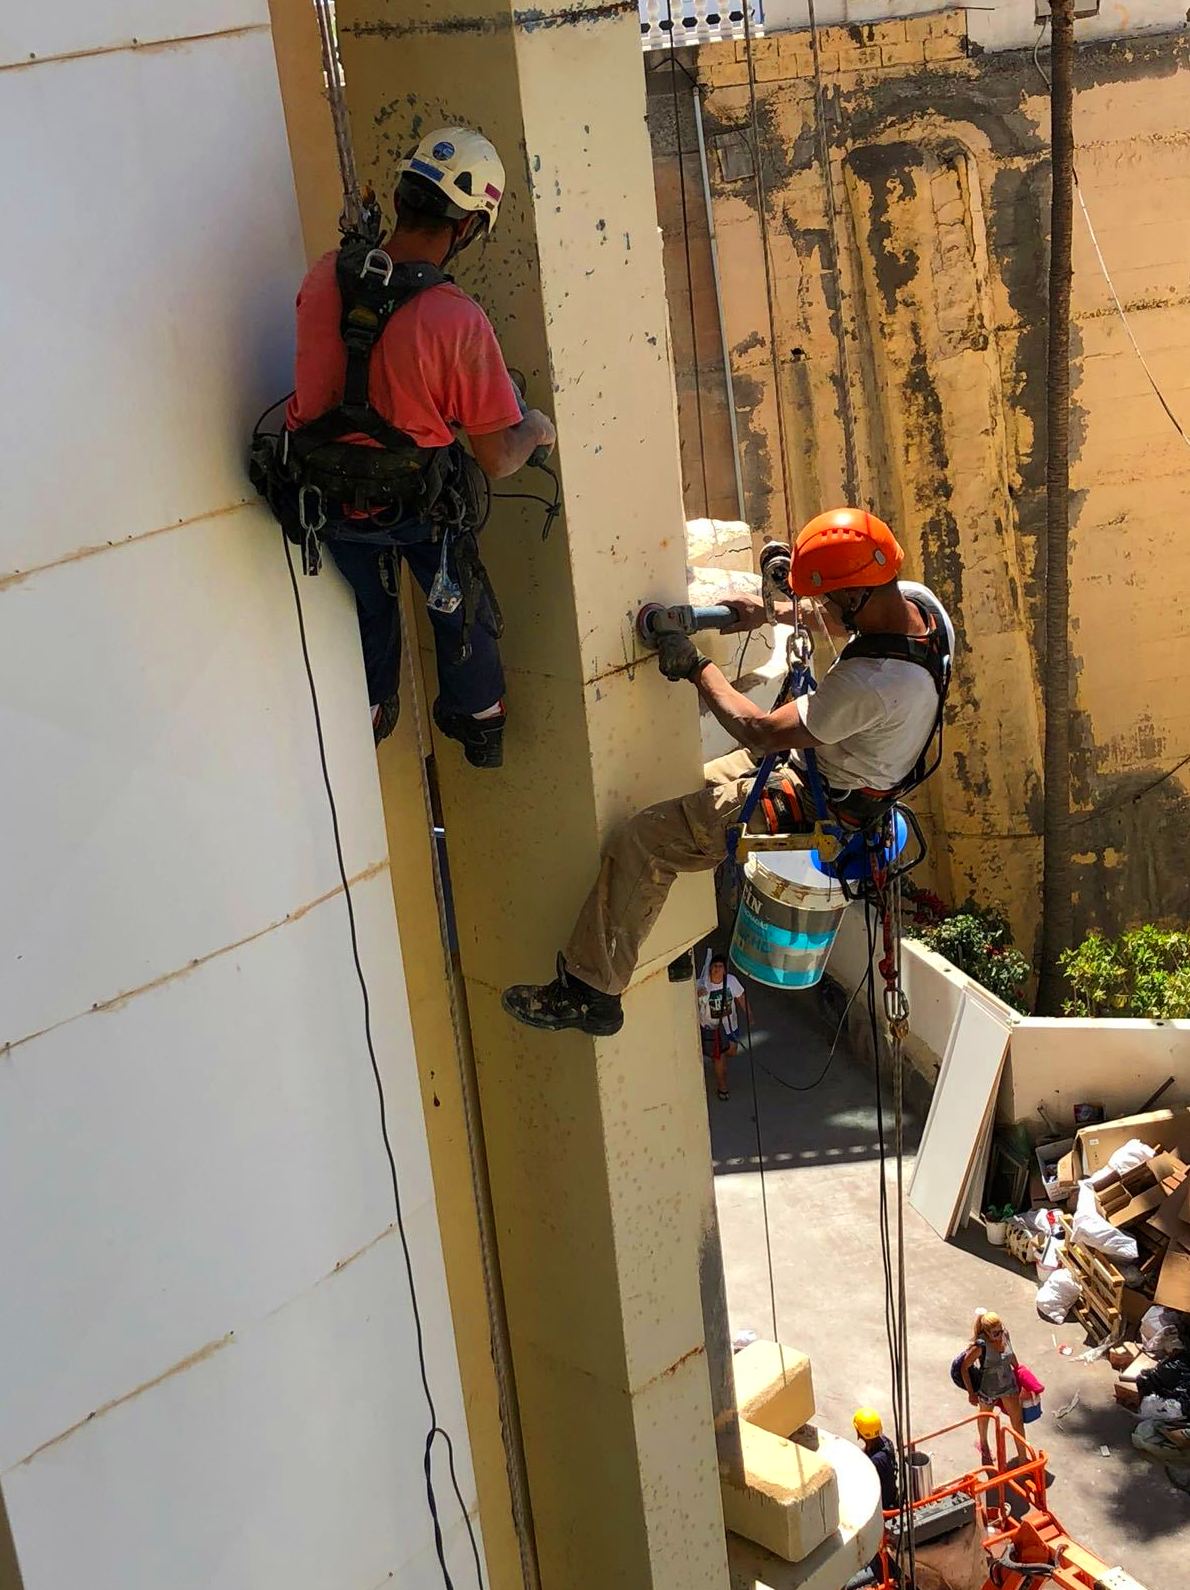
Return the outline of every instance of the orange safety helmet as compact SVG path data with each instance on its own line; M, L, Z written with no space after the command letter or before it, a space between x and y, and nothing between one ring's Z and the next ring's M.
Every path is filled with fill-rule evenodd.
M816 597L844 588L867 588L889 583L898 577L905 555L887 523L863 509L845 507L822 512L807 523L796 538L791 564L790 589L796 597Z

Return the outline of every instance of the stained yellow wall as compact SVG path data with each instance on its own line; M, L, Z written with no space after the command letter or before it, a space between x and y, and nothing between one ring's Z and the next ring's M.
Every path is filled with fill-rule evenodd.
M912 576L925 577L957 616L962 646L948 719L948 763L923 799L934 842L935 880L953 901L972 893L1009 911L1020 943L1031 948L1038 915L1041 720L1038 681L1044 511L1044 379L1048 210L1048 100L1029 52L969 58L961 9L871 26L820 30L824 119L830 147L838 269L834 269L808 34L787 34L754 43L755 90L775 316L768 316L757 192L749 155L750 95L744 45L710 45L684 54L703 85L712 185L749 519L775 535L847 495L848 431L859 493L904 533ZM1186 914L1188 785L1177 775L1139 800L1132 797L1190 750L1190 710L1178 685L1190 665L1190 639L1171 595L1190 575L1182 528L1190 495L1190 452L1162 413L1112 306L1080 216L1075 230L1072 634L1076 673L1074 792L1081 812L1113 806L1082 825L1075 901L1080 928ZM1078 173L1119 291L1163 391L1190 424L1185 352L1190 336L1190 49L1181 35L1080 47L1076 72ZM677 132L668 70L653 75L650 109L677 373L687 509L734 515L722 371L688 87L682 77ZM784 467L777 421L775 348L785 434ZM678 178L680 138L688 227L683 226ZM695 296L692 332L686 234ZM693 392L702 392L701 443Z

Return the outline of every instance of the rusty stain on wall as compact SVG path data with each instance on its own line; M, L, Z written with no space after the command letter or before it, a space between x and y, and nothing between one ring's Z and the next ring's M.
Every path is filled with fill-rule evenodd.
M852 417L860 497L896 523L909 551L909 573L930 583L955 614L962 647L947 716L947 764L922 797L937 884L955 902L969 894L1007 910L1022 946L1032 948L1039 910L1045 494L1045 385L1049 179L1047 94L1028 50L976 58L966 52L964 11L818 31L835 214L814 152L815 110L808 34L786 33L766 42L757 106L756 149L766 178L768 245L776 324L768 314L755 183L712 162L711 177L749 522L775 535L843 497L844 424ZM1085 232L1076 219L1072 355L1072 660L1077 684L1072 783L1078 813L1077 929L1190 915L1190 795L1185 772L1150 787L1190 749L1190 709L1177 685L1190 666L1190 634L1166 599L1190 577L1190 556L1176 530L1190 512L1190 459L1152 394L1120 326ZM1184 237L1167 219L1190 210L1189 42L1180 34L1083 45L1077 54L1075 127L1081 185L1135 332L1183 423L1190 418L1190 307ZM659 112L671 87L663 70L652 74L651 114L689 505L700 502L691 477L699 452L690 409L695 376L680 217L673 118ZM711 514L729 517L730 446L706 395L722 385L704 222L689 232ZM718 144L751 138L747 64L734 45L705 45L689 55L701 83L708 135ZM770 343L777 356L793 502L783 500ZM701 183L684 136L688 204L702 205ZM840 270L830 272L824 230L833 224ZM835 356L842 336L850 378L842 391Z

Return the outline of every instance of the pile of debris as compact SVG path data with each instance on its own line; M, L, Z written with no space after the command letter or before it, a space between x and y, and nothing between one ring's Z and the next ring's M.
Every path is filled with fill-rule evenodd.
M1077 1285L1077 1297L1070 1287L1074 1313L1093 1342L1119 1341L1136 1331L1144 1314L1153 1306L1190 1313L1190 1112L1165 1110L1082 1128L1056 1167L1057 1192L1065 1191L1073 1213L1061 1216L1065 1238L1058 1252L1059 1261Z

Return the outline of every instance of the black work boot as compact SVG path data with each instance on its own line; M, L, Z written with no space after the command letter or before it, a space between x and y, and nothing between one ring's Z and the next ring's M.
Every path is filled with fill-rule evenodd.
M465 714L451 713L444 710L437 700L433 708L434 721L440 732L462 744L467 761L472 765L481 768L499 768L503 761L503 737L506 714L481 719Z
M505 990L501 1002L506 1011L524 1024L548 1030L575 1028L591 1036L611 1036L619 1032L624 1022L620 996L603 994L569 974L563 956L558 954L556 980L546 985L516 985Z
M672 983L684 983L692 980L694 976L694 964L692 951L688 951L669 963L667 970L668 980Z
M377 746L393 732L398 721L399 713L399 699L395 694L385 701L373 706L372 715L374 734L374 742Z

